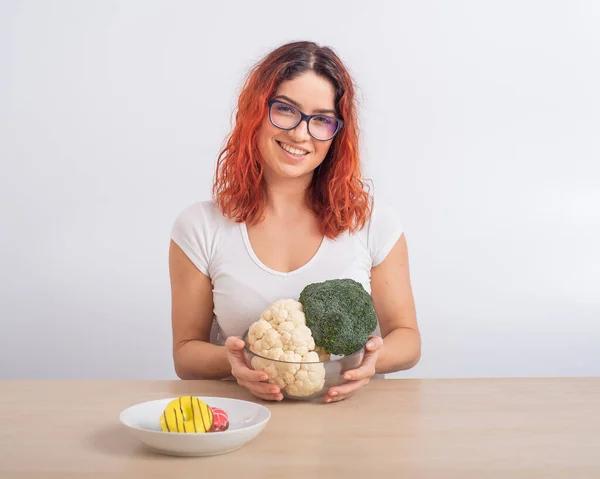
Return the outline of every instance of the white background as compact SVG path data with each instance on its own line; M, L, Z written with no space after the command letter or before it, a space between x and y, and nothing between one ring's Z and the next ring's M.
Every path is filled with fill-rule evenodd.
M193 201L209 198L216 156L229 129L233 107L246 70L272 48L290 40L309 39L334 47L349 67L360 89L363 158L367 174L402 212L410 250L413 282L423 340L423 358L418 366L395 377L583 376L600 374L600 3L592 1L405 1L199 2L137 0L133 1L1 1L0 14L0 379L77 378L173 378L167 251L171 224L178 212Z

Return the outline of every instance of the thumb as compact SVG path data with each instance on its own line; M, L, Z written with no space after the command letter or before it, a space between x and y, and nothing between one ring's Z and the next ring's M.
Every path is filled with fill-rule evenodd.
M232 367L235 368L248 367L247 364L244 353L243 354L244 342L240 338L231 336L226 339L225 345L227 352L228 359Z
M366 344L365 349L367 353L372 352L374 352L380 349L383 345L383 341L381 337L377 336L371 336Z
M232 336L231 336L226 339L225 343L225 347L231 352L237 351L241 351L244 347L245 345L243 341L243 340L238 337Z

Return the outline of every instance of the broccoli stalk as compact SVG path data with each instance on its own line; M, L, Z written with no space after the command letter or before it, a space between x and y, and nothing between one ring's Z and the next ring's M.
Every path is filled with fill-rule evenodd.
M306 286L302 291L298 300L302 304L306 319L306 325L311 329L315 345L334 355L349 355L356 352L364 347L370 335L375 329L377 325L377 318L371 297L360 283L349 278L328 280L320 283L313 283Z

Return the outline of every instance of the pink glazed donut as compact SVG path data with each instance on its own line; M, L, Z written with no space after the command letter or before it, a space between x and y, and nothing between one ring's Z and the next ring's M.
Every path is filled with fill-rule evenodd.
M228 429L229 425L228 416L226 412L222 409L215 407L210 406L213 412L213 424L210 430L210 432L224 431Z

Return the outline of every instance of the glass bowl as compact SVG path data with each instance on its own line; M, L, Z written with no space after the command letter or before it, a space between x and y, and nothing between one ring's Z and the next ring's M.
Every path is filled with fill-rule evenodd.
M245 341L244 353L249 369L265 371L270 378L264 382L278 385L284 398L296 400L312 400L324 397L331 387L338 386L348 382L343 376L346 371L358 368L362 362L364 355L364 348L350 355L344 356L329 355L329 359L316 362L294 362L272 359L258 354L250 350L248 342L248 329L241 338Z

